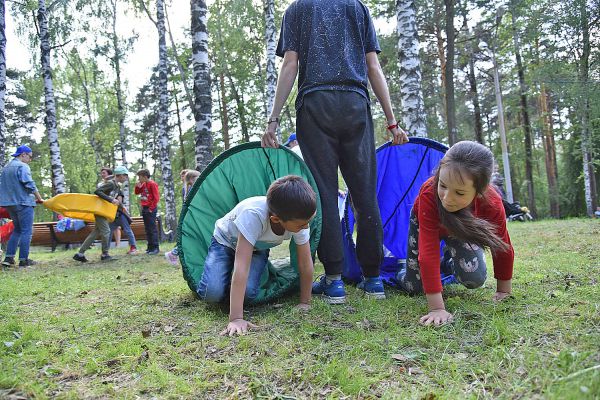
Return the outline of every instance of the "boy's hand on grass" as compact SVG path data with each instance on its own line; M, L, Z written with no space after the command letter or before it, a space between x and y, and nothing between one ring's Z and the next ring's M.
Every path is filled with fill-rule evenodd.
M508 292L506 292L496 291L496 292L493 297L493 301L498 302L502 301L509 297L512 294Z
M250 328L257 328L257 326L248 321L241 319L236 319L229 322L225 330L220 333L221 336L229 335L230 337L236 334L241 335L246 334Z
M295 306L295 308L296 310L305 312L310 310L311 306L310 304L304 303L299 303L299 304Z
M420 318L420 324L427 326L431 325L440 326L444 325L453 321L453 315L444 309L437 310L432 310L426 315Z

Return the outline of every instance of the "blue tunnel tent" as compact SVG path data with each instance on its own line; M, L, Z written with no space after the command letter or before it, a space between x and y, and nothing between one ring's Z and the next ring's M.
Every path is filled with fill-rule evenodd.
M378 148L376 153L377 165L377 195L383 227L384 258L381 268L381 277L387 284L396 285L395 276L401 261L406 259L409 222L410 213L421 186L428 178L432 176L448 148L444 145L429 139L417 137L411 137L409 143L399 146L392 146L387 143ZM343 277L349 281L358 282L361 278L361 271L356 254L356 249L353 237L355 221L350 201L346 201L344 207L344 216L341 223L343 239L345 262L343 273ZM453 277L441 275L443 283L449 283Z
M250 197L265 195L270 184L279 177L292 174L300 176L307 180L317 194L317 214L310 224L311 236L310 243L313 260L319 242L321 230L321 209L317 186L306 164L294 153L286 148L273 149L261 148L259 141L237 146L226 151L213 160L202 173L191 190L184 203L179 222L177 246L184 277L194 294L203 272L204 263L214 230L215 222L236 206L240 201ZM299 276L296 258L296 246L292 239L289 246L290 252L290 261L279 259L275 266L270 260L262 277L259 293L254 303L264 303L299 286Z

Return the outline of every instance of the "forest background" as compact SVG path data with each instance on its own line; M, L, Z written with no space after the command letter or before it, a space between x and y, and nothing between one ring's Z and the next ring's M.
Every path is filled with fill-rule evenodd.
M182 200L179 189L178 170L186 168L202 169L217 155L236 144L260 139L273 99L279 61L274 55L282 16L290 1L225 0L180 2L160 0L110 0L99 2L86 0L1 0L0 9L0 163L6 163L15 146L26 142L35 150L32 172L45 198L64 192L92 193L95 188L100 167L124 164L132 171L148 167L164 193L161 206L167 228L175 229ZM600 178L600 0L551 1L545 0L458 0L398 1L365 1L375 19L381 48L380 60L387 78L397 118L412 134L451 144L459 140L476 140L492 148L502 173L509 172L513 198L528 206L537 218L591 215L598 205L597 184ZM281 137L285 140L295 129L294 90L281 116ZM372 95L378 145L387 142L384 116ZM52 219L48 211L38 206L36 220ZM506 147L501 143L505 131Z

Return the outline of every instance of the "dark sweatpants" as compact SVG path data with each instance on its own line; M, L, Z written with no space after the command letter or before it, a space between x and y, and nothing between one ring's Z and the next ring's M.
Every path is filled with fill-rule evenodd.
M304 96L303 104L297 114L297 138L305 161L314 176L321 198L323 219L321 236L318 252L319 258L324 265L326 274L331 275L341 274L344 259L337 199L338 195L338 165L349 190L354 208L358 232L357 241L357 256L365 277L379 276L379 268L382 258L382 225L376 195L376 186L377 180L373 123L369 104L361 94L350 91L315 91Z

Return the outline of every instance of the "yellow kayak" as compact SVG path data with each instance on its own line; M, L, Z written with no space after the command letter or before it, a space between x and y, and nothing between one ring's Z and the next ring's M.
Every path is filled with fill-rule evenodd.
M117 211L117 206L102 199L95 195L75 193L63 193L55 196L43 202L45 207L66 217L80 219L87 222L94 222L97 215L104 217L111 222L114 221Z

